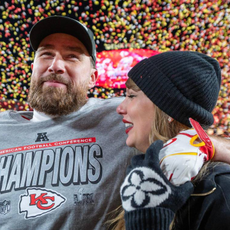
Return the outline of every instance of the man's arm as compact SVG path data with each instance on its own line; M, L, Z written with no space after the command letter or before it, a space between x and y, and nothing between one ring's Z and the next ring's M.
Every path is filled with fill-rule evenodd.
M215 154L212 160L215 161L219 161L223 162L228 163L230 164L230 139L229 139L222 137L210 135L211 136L209 136L215 148Z

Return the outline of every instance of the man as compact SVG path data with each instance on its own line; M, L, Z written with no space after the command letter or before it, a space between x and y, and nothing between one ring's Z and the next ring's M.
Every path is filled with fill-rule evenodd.
M87 90L94 86L98 73L95 68L96 54L95 45L92 32L79 22L71 18L59 16L54 16L39 21L32 29L30 33L30 41L33 48L36 52L32 68L31 86L28 99L34 112L17 112L9 111L1 113L0 122L1 127L0 138L1 142L0 157L0 229L83 229L87 230L96 229L107 229L104 225L105 220L109 218L108 214L120 205L119 189L124 177L126 168L133 154L125 144L125 137L124 126L121 121L121 117L116 112L116 107L122 100L118 98L105 100L92 98L87 100Z

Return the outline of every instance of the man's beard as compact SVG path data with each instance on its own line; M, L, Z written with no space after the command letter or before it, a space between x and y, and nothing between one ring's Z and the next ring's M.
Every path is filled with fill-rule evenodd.
M60 75L52 74L45 77L38 78L38 80L33 80L33 76L32 79L28 99L31 107L36 110L44 113L49 115L60 116L69 114L80 109L87 101L88 82L85 82L80 85L75 86L71 81L67 80ZM43 86L43 83L47 81L51 81L53 80L62 83L66 85L66 91L62 88L55 87Z

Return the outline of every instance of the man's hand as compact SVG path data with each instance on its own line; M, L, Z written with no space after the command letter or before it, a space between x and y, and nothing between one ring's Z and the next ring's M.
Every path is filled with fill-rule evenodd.
M215 151L212 142L198 122L191 119L191 123L194 128L188 130L182 131L175 137L166 142L159 155L160 157L160 165L162 170L169 181L175 185L179 185L192 180L199 172L205 161L210 160L213 156Z

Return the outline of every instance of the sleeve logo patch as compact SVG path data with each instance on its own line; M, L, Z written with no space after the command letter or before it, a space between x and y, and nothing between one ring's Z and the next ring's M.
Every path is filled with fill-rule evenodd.
M5 201L0 201L0 214L6 215L6 214L10 212L11 206L11 202L10 201L4 200Z
M60 207L66 200L66 198L60 194L54 191L38 188L29 188L26 190L27 194L21 195L19 202L19 213L21 214L25 213L25 219L34 218L38 217L54 210Z

